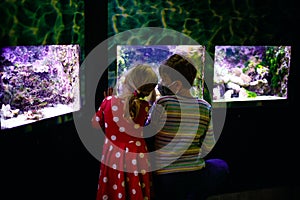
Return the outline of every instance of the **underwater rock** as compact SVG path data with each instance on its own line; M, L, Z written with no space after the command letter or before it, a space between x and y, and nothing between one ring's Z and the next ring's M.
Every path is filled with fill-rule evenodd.
M2 104L1 111L3 117L6 118L12 118L18 116L19 113L19 109L13 109L12 111L10 104L4 105L6 104Z

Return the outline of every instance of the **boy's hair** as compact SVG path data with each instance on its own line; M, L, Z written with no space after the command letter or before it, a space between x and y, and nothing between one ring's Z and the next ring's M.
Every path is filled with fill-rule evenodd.
M182 83L184 87L189 88L192 86L197 74L197 70L194 65L185 58L182 56L178 54L174 54L168 58L159 68L159 73L162 74L167 74L170 78L173 81L180 80ZM179 73L174 73L173 69L174 70L175 70Z

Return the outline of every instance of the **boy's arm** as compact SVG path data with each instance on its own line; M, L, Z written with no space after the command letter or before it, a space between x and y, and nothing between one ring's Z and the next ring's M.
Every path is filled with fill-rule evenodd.
M211 118L206 134L206 135L203 141L201 148L201 157L203 158L212 150L216 143L215 137L213 129L213 122L212 118Z

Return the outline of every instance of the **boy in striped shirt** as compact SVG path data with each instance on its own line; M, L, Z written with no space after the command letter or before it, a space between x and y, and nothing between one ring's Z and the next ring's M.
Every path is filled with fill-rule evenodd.
M203 99L199 99L192 96L190 91L197 73L197 69L185 58L178 54L174 54L165 61L159 68L159 72L161 79L161 83L158 88L162 96L155 102L151 109L149 119L149 129L155 134L152 138L152 144L149 144L153 152L154 180L155 194L157 200L171 199L174 200L184 200L190 198L194 198L198 200L205 199L216 191L220 185L224 182L228 175L228 165L224 160L218 159L205 160L204 156L208 154L215 145L215 141L212 123L212 109L210 104Z

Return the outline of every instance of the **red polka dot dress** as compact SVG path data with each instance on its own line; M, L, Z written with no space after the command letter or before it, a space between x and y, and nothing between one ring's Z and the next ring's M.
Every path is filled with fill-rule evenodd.
M93 120L105 128L105 138L101 160L100 174L98 183L97 200L150 200L151 182L150 164L148 159L146 143L143 137L143 126L145 122L149 108L149 103L144 100L141 106L139 115L134 122L123 117L124 100L115 96L108 96L102 102Z

